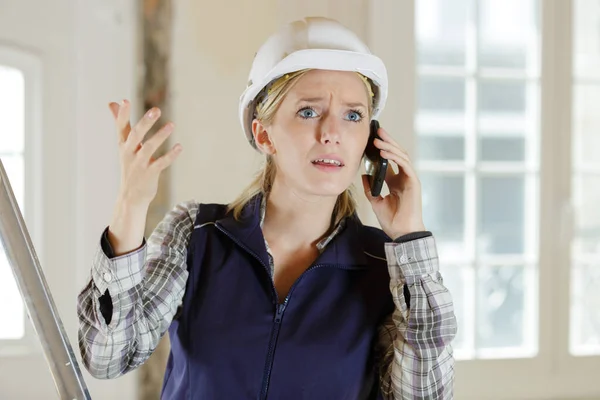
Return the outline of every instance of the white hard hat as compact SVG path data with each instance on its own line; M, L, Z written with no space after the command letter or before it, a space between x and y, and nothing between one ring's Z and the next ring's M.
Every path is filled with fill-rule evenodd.
M366 45L350 30L335 20L321 17L310 17L288 24L267 39L256 54L250 71L248 85L240 98L239 109L240 121L249 143L256 149L252 132L252 123L254 116L257 96L270 82L286 74L306 69L316 69L358 72L368 78L377 86L374 91L373 119L376 119L383 109L387 98L388 86L387 72L383 61L372 54Z

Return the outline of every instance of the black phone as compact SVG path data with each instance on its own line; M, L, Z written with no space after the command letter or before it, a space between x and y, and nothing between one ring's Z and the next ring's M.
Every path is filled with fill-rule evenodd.
M369 180L372 196L376 197L380 195L384 183L388 165L388 160L382 157L378 148L374 144L374 139L379 138L378 131L380 126L378 120L372 120L370 126L370 133L368 142L365 150L364 157L365 168L366 172L369 176Z

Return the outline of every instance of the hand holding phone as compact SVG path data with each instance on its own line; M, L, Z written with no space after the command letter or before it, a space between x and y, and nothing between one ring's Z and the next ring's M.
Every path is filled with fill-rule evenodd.
M380 139L378 132L380 126L378 120L371 120L370 133L364 156L365 168L366 172L369 176L369 180L371 191L371 195L375 197L379 196L381 192L385 178L388 166L388 160L382 157L378 148L374 144L375 137Z

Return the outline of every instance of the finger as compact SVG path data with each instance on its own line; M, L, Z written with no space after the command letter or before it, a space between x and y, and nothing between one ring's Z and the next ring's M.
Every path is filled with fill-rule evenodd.
M386 184L392 193L395 189L399 189L401 190L403 185L401 180L399 183L395 182L397 175L399 175L402 170L402 168L401 167L396 165L399 171L397 172L394 171L393 166L396 162L390 162L388 165L384 179L384 180Z
M364 174L362 176L362 182L365 195L369 201L372 201L373 197L371 194L371 188L369 180L369 175L365 174Z
M398 142L396 142L389 132L383 128L381 126L378 131L378 135L385 141L390 143L394 145L394 146L401 147Z
M388 164L388 166L386 170L386 174L384 179L386 183L389 183L390 180L394 178L397 174L394 170L392 166L392 164Z
M395 144L379 139L375 139L375 146L379 149L397 153L402 155L407 159L410 161L410 157L407 151L399 145Z
M169 167L179 155L183 149L181 145L178 143L173 146L171 150L156 160L150 166L156 168L161 171Z
M153 135L151 138L144 142L143 146L140 151L141 155L149 159L164 142L170 135L174 129L174 124L171 122L169 122Z
M385 142L389 143L393 146L399 149L404 153L410 158L408 151L395 140L390 133L383 128L380 128L379 132L380 134L380 138Z
M378 145L379 146L383 148L379 150L382 157L390 159L389 158L389 157L383 155L385 151L385 154L392 154L403 159L404 160L411 165L411 161L407 154L403 152L399 149L393 146L388 143L383 142L379 142Z
M398 154L382 150L381 153L382 157L386 158L392 161L397 164L400 169L410 178L416 178L416 174L414 170L410 161ZM386 172L386 174L386 180L388 177Z
M131 130L130 119L130 104L128 100L123 100L118 110L116 121L117 128L119 135L119 139L121 143L126 141Z
M127 145L132 151L136 151L147 133L158 119L160 118L161 112L157 107L154 107L149 110L146 113L136 124L132 129L127 140Z

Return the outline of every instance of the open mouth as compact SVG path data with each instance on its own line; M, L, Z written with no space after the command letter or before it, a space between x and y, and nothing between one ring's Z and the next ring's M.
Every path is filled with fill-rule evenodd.
M312 161L313 165L317 165L329 167L343 167L344 165L341 161L333 159L321 158L323 159L317 159Z

